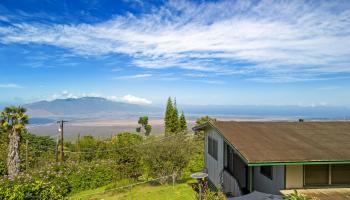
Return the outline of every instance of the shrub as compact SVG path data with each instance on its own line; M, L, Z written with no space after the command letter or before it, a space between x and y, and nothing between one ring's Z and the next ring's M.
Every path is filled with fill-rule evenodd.
M2 176L6 174L7 172L7 167L5 162L1 160L0 161L0 176Z
M178 135L178 136L164 140L161 142L157 142L147 145L147 148L144 149L144 154L143 158L144 164L149 176L154 178L172 175L174 172L177 177L182 174L184 169L188 164L191 157L190 155L192 150L190 140L186 136L182 135Z
M304 196L300 194L297 194L299 193L295 190L294 189L294 193L288 195L283 199L288 200L311 200L311 198Z
M69 182L73 188L73 192L76 192L88 189L93 189L102 186L106 185L114 181L116 176L119 176L115 170L113 161L104 161L100 160L102 161L79 163L79 165L75 165L74 167L70 166L73 170L69 173L68 178Z
M60 185L56 185L51 182L46 182L42 180L34 179L28 175L19 175L16 179L12 180L7 178L0 179L0 199L13 200L29 200L33 199L50 200L63 199L66 194L62 193L60 189Z

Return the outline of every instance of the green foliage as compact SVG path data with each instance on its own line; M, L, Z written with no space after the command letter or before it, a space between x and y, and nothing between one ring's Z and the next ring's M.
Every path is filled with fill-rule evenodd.
M13 200L29 200L36 199L47 200L64 199L64 198L59 192L55 186L52 186L43 182L39 180L32 181L28 182L16 181L7 180L5 181L1 181L0 184L0 199Z
M9 107L4 108L0 115L0 123L3 129L9 131L15 129L18 131L23 129L26 123L27 125L29 119L27 115L25 115L26 109L22 107L11 106Z
M67 177L60 171L53 166L51 164L50 167L45 170L39 170L34 173L30 174L20 174L13 179L6 178L0 179L0 199L12 200L17 199L23 200L40 199L46 200L53 199L64 199L65 195L66 197L70 191L70 186L67 180Z
M79 139L78 144L79 147L81 151L85 152L80 154L79 153L80 159L80 160L91 161L96 157L96 153L95 152L97 148L97 142L94 138L94 137L90 135L86 135Z
M165 135L169 135L173 133L173 129L174 125L172 124L173 122L173 113L175 108L174 107L173 103L171 99L171 97L169 97L167 101L167 103L165 115L164 119L165 123Z
M82 190L91 189L106 185L116 180L117 174L118 176L118 171L115 166L114 162L106 160L104 161L82 162L78 164L80 165L75 164L68 166L70 169L68 179L68 181L72 187L74 193Z
M142 175L142 156L140 148L140 144L142 143L142 138L140 135L126 132L118 134L112 138L112 143L115 149L113 153L113 157L118 171L122 174L128 178L132 178L136 179Z
M0 124L1 128L7 132L9 137L9 149L7 161L7 165L8 175L12 177L18 174L20 170L20 157L19 152L20 152L19 148L20 136L24 129L25 129L25 125L28 124L28 117L25 113L26 109L22 107L9 106L11 107L7 107L1 112L0 117Z
M214 192L210 190L206 190L203 194L202 199L205 200L225 200L227 199L224 193L220 191L216 192Z
M140 117L138 123L139 124L143 126L147 125L148 123L148 116L142 116L144 117Z
M182 112L179 119L179 130L180 132L185 133L187 132L187 124L186 119L184 113L185 112Z
M148 124L146 125L145 125L144 129L145 127L145 135L148 136L150 135L152 128L152 126Z
M197 119L196 121L196 125L201 125L207 122L209 122L213 123L217 120L214 118L212 118L206 115L207 116L203 116ZM198 131L195 131L195 135L200 138L204 140L204 131L200 130L196 130Z
M169 135L182 133L186 133L187 129L187 125L184 113L182 112L181 116L179 117L178 111L176 103L176 101L174 98L174 104L170 97L169 96L167 103L166 111L164 121L165 119L165 135Z
M6 175L7 169L6 165L4 161L0 160L0 176Z
M192 150L190 159L186 167L183 171L183 175L182 176L184 179L189 178L192 173L198 172L203 170L204 166L204 155L203 142L199 141L193 141L191 142L192 144L190 145L194 145Z
M283 199L288 200L311 200L311 198L304 196L300 194L297 194L299 193L295 190L294 189L294 193L290 194L286 197Z
M179 119L177 106L176 101L176 99L174 99L173 112L171 114L171 133L177 134L179 131Z
M159 177L166 176L170 174L175 173L180 176L184 168L188 165L190 157L191 149L190 141L184 136L180 135L163 141L150 144L148 146L144 151L144 164L147 170L149 176L154 178Z
M145 132L145 136L149 136L151 132L152 128L152 126L148 124L148 116L142 116L144 117L140 117L138 121L138 124L141 126L136 128L136 132L140 132L142 131L142 127L144 128Z

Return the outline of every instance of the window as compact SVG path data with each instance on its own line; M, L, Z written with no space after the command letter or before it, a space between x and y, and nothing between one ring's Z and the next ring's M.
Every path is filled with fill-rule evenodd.
M336 165L331 165L331 184L337 184L339 185L350 184L350 165L340 164L334 164Z
M305 165L305 185L328 185L329 183L329 165Z
M210 137L208 137L208 151L209 155L211 155L216 161L218 157L218 144L217 140L214 139Z
M348 164L335 164L333 165L305 165L304 169L305 177L305 185L308 186L331 185L349 185L350 183L350 165Z
M230 146L226 144L225 146L226 150L226 162L227 160L226 167L225 165L227 171L232 175L234 174L234 160L233 162L234 157L234 153Z
M273 171L272 166L261 166L260 169L260 173L267 177L268 178L272 180L273 175Z

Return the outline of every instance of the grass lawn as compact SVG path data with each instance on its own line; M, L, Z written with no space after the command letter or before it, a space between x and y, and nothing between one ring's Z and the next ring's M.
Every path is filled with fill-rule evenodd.
M176 200L174 199L183 200L195 200L195 193L192 189L188 184L190 182L184 182L182 183L176 183L174 188L172 184L158 185L144 184L138 185L133 187L130 193L130 189L118 190L113 191L105 192L106 186L92 190L89 190L78 193L71 196L71 199L94 200L110 200L114 199L127 200L133 199L138 200Z

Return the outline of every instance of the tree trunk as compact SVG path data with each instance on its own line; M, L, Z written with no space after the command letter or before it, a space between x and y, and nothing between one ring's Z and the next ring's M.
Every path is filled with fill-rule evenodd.
M20 170L20 165L19 148L20 136L18 132L14 127L12 131L9 135L9 147L7 163L8 171L8 175L12 178L18 174Z

